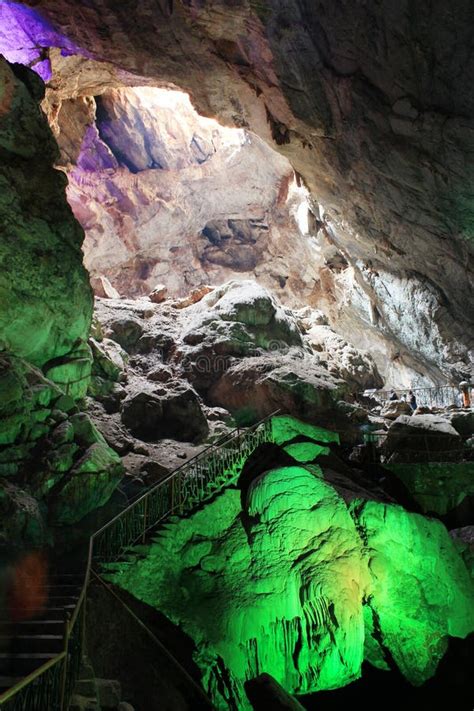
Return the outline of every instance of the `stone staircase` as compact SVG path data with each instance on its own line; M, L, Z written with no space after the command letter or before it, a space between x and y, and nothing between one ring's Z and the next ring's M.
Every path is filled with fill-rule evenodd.
M46 606L40 614L35 614L35 610L26 608L14 609L10 611L30 618L14 622L8 619L0 620L0 694L13 686L36 669L53 658L64 649L65 636L65 623L68 615L72 614L77 603L83 583L83 574L67 573L53 573L45 590L47 597Z

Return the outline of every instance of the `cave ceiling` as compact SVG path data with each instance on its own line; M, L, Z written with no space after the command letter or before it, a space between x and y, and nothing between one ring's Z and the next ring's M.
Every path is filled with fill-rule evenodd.
M114 87L147 86L177 88L188 93L200 115L216 118L221 124L250 130L286 157L311 192L326 235L353 268L357 287L396 340L410 349L403 331L411 326L409 321L394 325L389 312L384 313L384 295L397 280L395 291L424 293L414 299L410 310L428 309L432 296L437 306L428 313L443 343L457 343L449 360L467 365L472 361L474 309L472 253L474 244L473 194L474 94L470 80L474 69L473 8L470 0L459 0L454 6L438 0L358 3L329 0L147 0L138 3L108 0L32 0L22 3L3 2L1 10L21 32L30 27L31 45L27 59L47 81L46 109L52 126L64 100L100 94ZM435 364L437 345L433 340L427 357Z

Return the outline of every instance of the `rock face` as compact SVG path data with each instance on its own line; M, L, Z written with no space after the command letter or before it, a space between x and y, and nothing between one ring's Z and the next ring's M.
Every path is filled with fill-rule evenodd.
M216 419L208 408L224 408L224 419L230 413L243 424L255 422L277 409L315 421L321 417L330 419L338 414L337 404L349 386L333 374L325 360L320 361L320 354L313 350L293 311L282 306L268 290L252 281L232 281L211 290L194 303L191 297L188 306L169 300L159 304L144 300L97 300L97 312L103 344L115 341L128 352L127 375L118 383L111 380L104 382L104 366L96 342L91 340L95 360L92 395L112 412L121 411L122 422L133 435L155 442L165 437L173 437L185 441L201 441L208 433L204 409L211 420ZM351 349L358 362L366 364L367 370L353 371L351 383L360 391L368 382L377 383L380 376L370 356ZM334 352L331 362L337 367L339 352ZM342 356L351 348L347 343ZM216 411L220 423L223 416Z
M442 382L446 377L465 378L472 370L472 184L469 158L472 147L473 92L466 90L472 70L469 0L461 0L454 14L442 0L419 2L414 10L407 0L396 5L359 3L355 8L339 0L289 0L260 3L193 2L171 5L146 0L135 7L106 7L98 0L89 1L86 13L72 0L45 0L40 6L32 0L23 4L2 4L2 18L15 30L1 37L0 47L10 58L34 65L43 76L55 75L46 100L51 123L59 131L62 113L77 117L63 123L64 152L73 164L83 146L82 166L88 167L94 152L113 174L117 163L126 161L137 177L172 164L158 139L159 156L140 139L121 156L127 126L116 129L122 111L119 98L113 107L106 96L97 102L110 124L102 135L90 116L96 111L89 97L104 94L104 87L123 93L124 87L173 86L188 92L200 114L219 117L221 123L255 133L290 160L311 191L320 250L326 252L314 281L309 268L310 284L301 273L306 297L325 310L345 338L357 331L357 347L371 348L393 381ZM241 232L239 255L246 252L246 230L228 223L238 215L209 216L201 228L212 241L210 259L236 264L232 248L220 250L220 243ZM187 160L204 162L209 152L208 141L188 142ZM114 206L128 200L127 189L112 177ZM143 136L148 136L148 120L143 122ZM276 268L276 277L285 279L285 272ZM87 220L87 204L80 219Z
M465 637L474 626L472 611L473 589L469 573L442 523L408 512L353 485L352 492L325 467L322 447L303 456L302 445L331 440L330 434L284 417L275 431L275 439L286 446L287 465L255 474L242 491L228 488L201 510L161 530L145 558L119 566L112 580L168 616L194 639L197 646L195 657L202 670L204 683L217 709L248 708L242 684L265 668L288 693L302 693L344 686L359 677L364 658L383 670L394 664L412 684L419 685L432 676L444 652L449 635ZM300 459L291 463L290 445L298 440Z
M180 298L192 287L198 287L204 282L220 283L236 273L258 278L272 288L296 296L302 287L309 294L312 275L316 275L316 261L313 270L311 245L297 223L298 210L308 213L308 192L296 184L290 164L255 136L242 129L231 129L198 115L185 94L147 87L108 90L95 98L70 100L63 104L57 116L57 135L61 152L60 163L69 175L68 200L86 232L84 247L85 263L92 275L92 283L98 296L104 296L104 278L124 296L144 295L154 290L150 298L158 304L167 293ZM289 238L298 248L289 254L283 247Z
M44 91L42 83L34 73L19 65L10 66L0 57L0 221L1 227L0 250L0 394L0 498L1 516L0 537L16 545L42 546L51 535L47 527L74 523L107 501L122 477L123 470L119 459L85 415L79 415L75 403L85 397L90 381L92 357L87 341L92 313L92 294L82 260L81 245L84 236L66 201L64 176L52 167L59 155L56 143L39 106Z
M0 389L3 395L0 411L0 496L2 513L0 531L0 538L9 540L15 544L42 545L50 534L46 527L78 522L88 513L106 503L122 478L123 470L119 457L106 443L85 413L79 413L72 398L66 395L56 384L44 377L38 369L19 358L4 355L0 359Z
M42 367L51 379L66 386L87 378L91 358L83 341L87 339L92 310L92 299L87 274L82 264L81 246L83 233L73 216L65 198L66 181L61 173L52 168L58 156L57 147L47 123L38 106L43 94L42 85L35 74L21 67L11 67L2 59L0 63L0 145L2 152L0 172L0 220L2 227L0 254L2 266L0 277L0 338L1 348L26 359L34 365ZM86 382L71 393L79 396L85 394Z

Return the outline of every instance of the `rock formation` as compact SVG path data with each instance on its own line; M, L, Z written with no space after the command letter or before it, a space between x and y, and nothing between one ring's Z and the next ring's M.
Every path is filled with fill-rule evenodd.
M155 132L157 152L146 145L151 115L136 97L136 92L173 87L189 93L197 112L243 132L257 145L256 135L288 159L312 193L311 234L316 235L316 249L309 248L309 265L298 274L284 250L271 251L276 267L263 277L289 282L288 291L300 291L304 302L323 309L340 334L358 347L370 348L392 383L433 382L469 377L472 366L472 200L469 158L472 141L472 93L465 89L471 63L468 0L453 13L440 1L419 3L414 11L406 0L395 8L385 5L349 7L341 1L269 0L263 4L240 0L230 8L226 2L153 3L147 0L135 8L105 6L101 0L90 0L86 10L71 0L48 0L2 4L1 19L13 29L0 37L0 49L7 57L35 67L49 81L45 109L63 147L63 159L80 172L76 186L72 177L70 194L82 223L91 225L93 240L99 233L96 216L104 209L91 200L91 211L81 195L90 195L84 175L89 171L91 186L110 202L103 241L110 239L117 224L120 232L136 232L136 206L151 214L149 200L157 177L166 204L170 167L177 166ZM256 215L202 214L190 231L202 230L201 247L192 264L229 277L229 269L254 269L262 233L273 226L263 221L261 201ZM160 268L138 250L122 243L121 259L127 261L129 273L141 280L152 274L161 283ZM193 136L181 156L203 175L213 150L205 136ZM139 137L123 151L131 117L143 116ZM108 182L94 176L97 162L111 175ZM139 243L154 237L139 227ZM161 264L169 264L169 254L159 255ZM227 177L231 186L236 170Z
M170 299L158 304L148 300L96 299L96 339L90 340L94 354L93 376L89 393L109 415L119 416L131 436L152 444L169 437L186 442L203 442L211 429L211 437L230 422L231 415L242 424L251 424L278 409L314 421L328 421L342 425L349 422L337 403L349 389L344 379L350 369L348 354L359 365L351 370L350 384L359 392L363 387L376 385L381 381L376 366L369 355L356 351L325 326L325 339L338 338L339 350L332 353L331 366L314 350L297 314L287 307L283 307L269 291L253 281L232 281L210 291L195 303L184 307L181 302Z
M290 693L303 693L340 687L359 677L364 658L380 669L398 668L412 684L419 685L431 677L446 648L448 635L465 637L473 627L472 604L473 589L467 569L442 523L406 511L401 507L357 485L355 472L344 487L344 474L333 480L320 452L311 451L310 442L332 441L334 435L287 418L275 420L275 440L283 447L299 441L301 456L306 445L306 455L286 466L256 474L243 493L234 488L227 489L201 509L162 528L143 559L120 564L111 578L119 585L163 612L190 634L197 644L196 658L216 708L226 709L233 703L247 709L243 683L266 670Z
M80 414L75 402L84 398L89 386L92 358L87 342L92 312L92 294L82 260L81 246L83 234L66 201L64 176L52 167L59 151L44 116L38 106L43 94L43 86L36 74L18 65L10 66L2 59L0 63L0 183L1 260L0 285L0 502L1 514L0 539L13 545L41 545L51 538L51 527L78 522L89 512L105 503L122 478L123 468L117 454L111 450L85 414Z

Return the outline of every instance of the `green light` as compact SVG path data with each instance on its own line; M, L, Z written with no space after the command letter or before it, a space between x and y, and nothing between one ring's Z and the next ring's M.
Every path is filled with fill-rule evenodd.
M379 668L387 668L385 649L389 650L404 675L416 685L432 675L445 649L448 635L464 637L474 628L473 588L466 568L442 523L381 502L357 500L348 506L336 490L320 476L319 466L296 465L272 470L254 480L249 489L243 517L239 489L227 489L193 514L163 528L151 546L147 558L121 565L110 579L164 613L196 641L195 659L202 671L203 683L217 709L228 709L231 697L242 710L249 709L242 683L262 672L270 672L287 691L299 694L340 687L358 678L364 657ZM275 430L279 440L285 442L310 431L313 439L338 436L286 418L277 418ZM297 444L293 454L314 459L314 442ZM230 679L226 687L218 670L218 658L224 662Z
M298 462L301 463L308 463L313 461L319 456L329 454L330 450L329 448L310 442L302 442L288 445L284 447L284 450Z
M282 415L272 418L272 432L275 444L283 444L299 436L303 436L316 441L329 443L333 442L337 444L340 442L338 434L323 428L303 422L291 416Z

